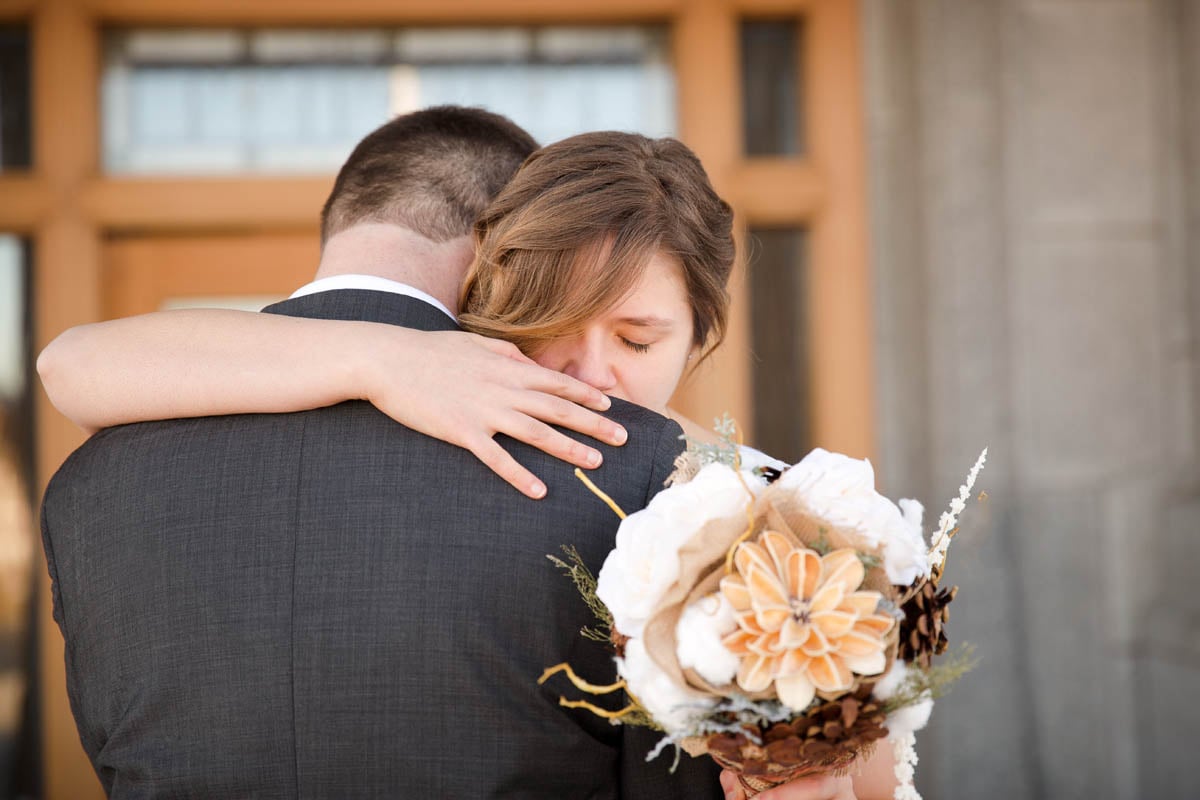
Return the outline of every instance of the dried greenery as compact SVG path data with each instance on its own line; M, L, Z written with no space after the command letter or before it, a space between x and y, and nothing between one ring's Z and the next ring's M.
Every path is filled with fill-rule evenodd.
M942 659L941 663L925 669L912 665L909 674L894 695L884 702L884 709L888 714L905 707L929 699L936 699L944 695L952 684L977 665L978 661L974 656L974 646L964 643Z
M722 418L714 420L714 431L721 440L716 443L710 443L685 435L681 437L686 442L688 455L694 460L697 470L713 463L720 463L735 469L740 465L740 456L737 440L738 436L736 422L726 413Z
M640 707L622 715L619 719L615 719L610 721L613 725L625 725L639 727L645 727L654 730L663 731L662 727L652 719L649 713Z
M613 618L611 613L597 595L597 580L585 563L574 546L564 545L561 548L566 557L566 561L551 554L546 557L571 579L598 623L596 627L584 626L580 632L587 639L609 644L613 629Z

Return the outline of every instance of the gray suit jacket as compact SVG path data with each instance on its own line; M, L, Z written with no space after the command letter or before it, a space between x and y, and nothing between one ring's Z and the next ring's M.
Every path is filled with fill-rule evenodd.
M546 500L528 501L482 466L470 453L399 426L365 403L352 402L304 413L215 417L134 424L100 431L70 457L46 489L42 520L56 619L65 638L68 691L83 745L108 793L114 798L716 798L721 795L712 765L684 757L679 773L668 775L669 758L643 763L654 736L557 706L558 695L576 693L565 681L536 685L543 667L566 660L593 682L611 681L614 667L603 647L578 636L589 615L571 583L545 557L572 543L595 570L612 544L617 519L560 462L510 440L504 444L549 485ZM642 408L616 401L611 415L630 430L629 444L615 449L599 444L606 461L592 476L626 510L641 508L661 486L680 447L678 426ZM267 310L296 316L370 320L429 330L455 328L441 312L417 300L382 292L342 290L286 301Z

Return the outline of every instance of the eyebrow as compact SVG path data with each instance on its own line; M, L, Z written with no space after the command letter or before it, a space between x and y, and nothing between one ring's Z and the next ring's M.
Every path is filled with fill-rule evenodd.
M641 327L667 329L672 328L675 324L670 320L655 316L651 316L627 317L619 319L618 322L637 327Z

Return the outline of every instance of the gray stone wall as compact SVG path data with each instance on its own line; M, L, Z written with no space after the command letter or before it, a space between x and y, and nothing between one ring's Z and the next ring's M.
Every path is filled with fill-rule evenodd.
M1191 754L1200 736L1200 463L1197 453L1200 295L1200 5L1187 0L864 0L881 484L889 494L920 497L934 520L984 443L992 450L983 482L991 500L968 508L947 579L964 587L953 607L951 639L975 643L980 664L939 706L929 729L920 736L919 786L928 798L1200 798L1200 769Z

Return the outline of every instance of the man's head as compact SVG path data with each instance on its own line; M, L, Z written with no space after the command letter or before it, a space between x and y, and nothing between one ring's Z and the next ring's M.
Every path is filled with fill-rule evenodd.
M535 139L507 118L481 109L452 106L439 106L400 116L375 130L359 143L341 169L321 213L322 246L334 236L357 225L373 223L403 227L436 244L469 235L475 221L497 193L506 185L526 157L538 148Z

